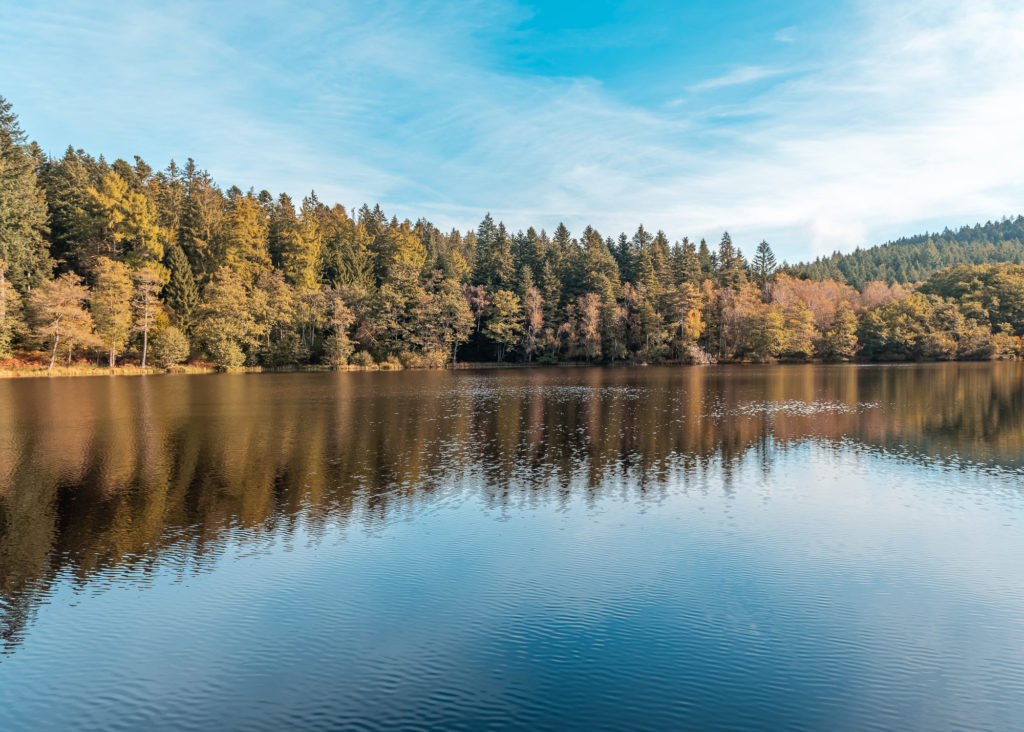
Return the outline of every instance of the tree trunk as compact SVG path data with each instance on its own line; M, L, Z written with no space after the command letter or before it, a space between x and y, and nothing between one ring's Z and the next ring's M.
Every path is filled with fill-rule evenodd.
M148 350L148 324L146 328L143 332L143 346L141 366L144 368L146 367L146 363Z
M112 343L109 353L109 366L112 370L115 366L116 360L115 349Z
M54 339L48 371L52 371L53 367L54 367L59 343L59 333L54 335Z

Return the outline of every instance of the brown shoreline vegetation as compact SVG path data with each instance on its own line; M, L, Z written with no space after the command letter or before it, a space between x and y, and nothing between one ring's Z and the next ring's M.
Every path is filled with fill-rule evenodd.
M761 240L749 261L726 232L716 247L638 228L632 236L604 237L589 225L576 237L561 223L551 235L533 228L513 233L487 215L475 231L444 233L424 219L400 221L366 205L355 212L323 203L311 192L297 207L287 195L220 187L192 161L157 172L142 160L109 162L69 147L62 157L48 157L22 133L9 104L0 97L0 375L191 372L285 370L442 368L460 364L586 364L994 360L1020 358L1024 349L1024 217L939 235L939 242L907 240L805 265L779 266L769 243Z

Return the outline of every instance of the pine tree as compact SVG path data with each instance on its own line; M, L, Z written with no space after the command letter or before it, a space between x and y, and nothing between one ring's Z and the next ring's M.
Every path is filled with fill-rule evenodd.
M282 269L288 274L289 281L303 294L318 290L322 277L324 245L323 207L313 193L303 200L301 211L293 234L284 243L281 262Z
M188 336L193 336L196 316L199 305L200 293L192 269L184 252L180 246L175 245L170 248L167 257L167 264L170 270L169 281L164 292L165 301L172 312L176 322L181 331Z
M468 302L461 291L457 281L443 280L435 296L438 316L434 325L440 345L446 355L450 349L452 363L456 363L457 347L467 341L474 325L474 318Z
M0 259L7 263L8 271L6 276L22 292L41 282L51 271L52 265L43 235L48 233L45 198L37 178L37 161L32 148L28 145L9 102L0 96Z
M185 195L181 220L180 243L202 285L221 264L217 259L216 244L221 232L226 210L226 203L223 195L206 171L200 171L190 157L184 169Z
M755 278L763 291L766 287L768 282L774 273L777 267L776 258L769 245L764 239L758 245L756 252L751 264Z
M324 293L327 303L331 333L325 341L325 355L328 364L334 368L339 368L347 364L354 350L355 344L351 338L349 332L355 318L350 308L346 305L343 294L339 288L325 288Z
M723 287L737 289L746 282L745 267L742 256L734 246L728 232L724 232L719 246L717 259L718 273L718 284Z

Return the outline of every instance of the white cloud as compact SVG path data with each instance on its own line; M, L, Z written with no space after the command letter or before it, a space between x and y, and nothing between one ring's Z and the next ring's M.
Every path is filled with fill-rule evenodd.
M1019 213L1024 196L1024 151L1018 126L1024 114L1024 5L1002 0L889 2L863 1L835 36L815 38L802 27L799 46L823 49L798 76L781 74L771 62L742 65L689 87L694 95L662 109L627 103L593 79L528 75L496 64L488 39L513 27L523 12L512 4L482 3L471 13L456 5L421 11L401 4L339 5L320 11L272 5L257 11L241 5L219 23L202 4L161 11L126 4L99 18L92 6L48 16L31 9L12 14L0 42L19 63L0 62L0 73L40 101L22 123L52 149L70 142L112 156L141 152L151 163L191 153L222 182L301 194L314 186L323 199L352 204L378 200L398 216L428 217L441 226L473 227L487 209L513 227L595 224L606 235L644 224L680 236L715 238L726 228L745 249L766 236L788 260L915 232L922 226L943 227ZM40 53L50 54L60 77L34 81L29 77ZM256 46L236 30L247 23L276 29ZM773 84L738 103L735 86L771 78ZM31 48L37 37L62 37L61 46ZM95 130L88 140L77 136L78 127Z
M720 88L747 84L767 78L773 77L785 73L783 70L769 68L761 66L741 66L723 75L702 81L687 88L691 92L701 92L720 89Z

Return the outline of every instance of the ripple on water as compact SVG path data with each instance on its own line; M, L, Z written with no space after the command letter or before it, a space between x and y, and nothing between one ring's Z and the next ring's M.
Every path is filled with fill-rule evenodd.
M505 374L373 374L146 381L148 392L99 384L65 399L75 417L51 432L41 419L0 440L18 455L14 480L0 489L0 616L6 644L0 658L0 729L766 729L1024 729L1024 585L1020 454L1024 454L1019 369L1011 365L975 372L867 369L539 371ZM131 421L108 419L107 408L133 413Z

